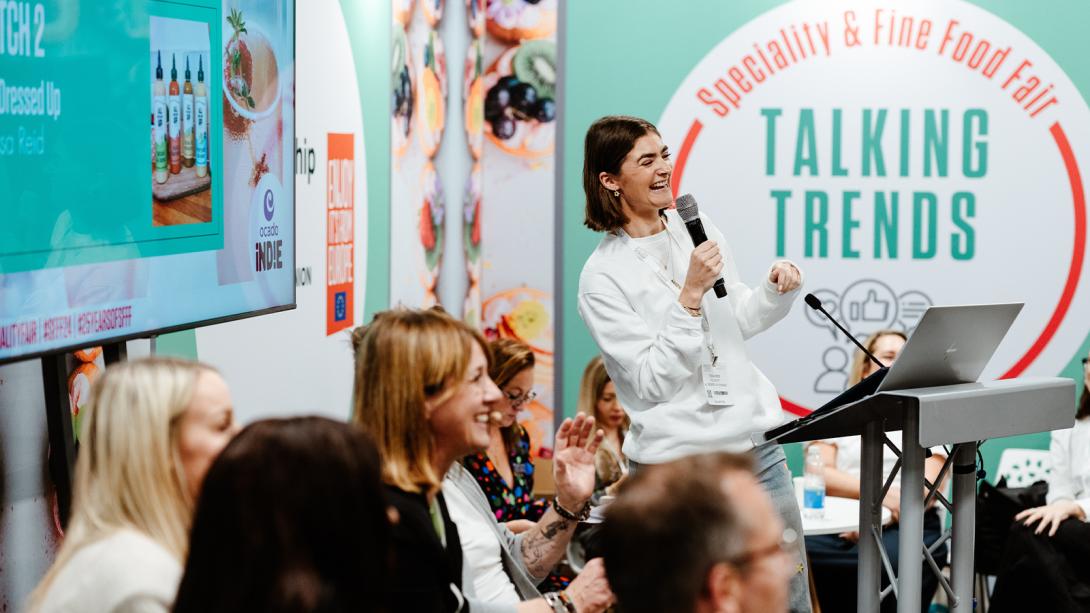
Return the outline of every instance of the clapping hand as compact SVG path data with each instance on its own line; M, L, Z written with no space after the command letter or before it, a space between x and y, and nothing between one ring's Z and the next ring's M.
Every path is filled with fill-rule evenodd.
M558 501L563 508L573 512L578 512L593 493L595 484L595 454L605 436L603 430L595 430L595 419L579 413L574 419L565 419L555 435L554 476L557 489Z

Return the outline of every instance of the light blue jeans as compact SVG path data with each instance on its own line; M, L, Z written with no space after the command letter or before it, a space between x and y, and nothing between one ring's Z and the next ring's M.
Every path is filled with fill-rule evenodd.
M756 477L771 499L773 505L779 514L785 527L794 530L797 537L795 543L796 554L795 572L792 576L789 587L789 605L792 613L812 613L806 562L806 555L801 516L794 490L792 476L786 464L786 458L780 445L776 443L766 443L752 451ZM629 474L639 471L642 466L637 463L629 460Z

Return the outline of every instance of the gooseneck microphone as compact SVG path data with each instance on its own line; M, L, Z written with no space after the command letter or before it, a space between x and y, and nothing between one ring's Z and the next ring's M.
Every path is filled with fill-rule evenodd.
M862 351L880 368L887 367L880 361L846 329L823 308L821 301L813 293L808 293L804 298L805 303L812 309L820 312L839 329Z
M676 209L685 225L695 247L707 241L707 237L699 215L698 205L694 197L690 194L684 194L676 199ZM720 276L713 285L714 292L719 299L728 296L724 281Z

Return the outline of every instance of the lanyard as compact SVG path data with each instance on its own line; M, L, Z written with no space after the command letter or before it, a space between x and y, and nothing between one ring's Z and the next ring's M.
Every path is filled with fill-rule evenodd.
M681 287L673 277L673 275L667 275L666 267L656 260L633 241L633 239L620 227L615 233L624 245L630 248L641 261L652 270L659 279L680 298ZM712 366L717 366L718 356L710 330L710 325L706 315L701 313L701 324L705 339L705 344L710 354ZM681 251L682 247L673 234L668 223L663 219L665 230L671 242ZM667 260L672 270L673 264L673 254L670 250Z

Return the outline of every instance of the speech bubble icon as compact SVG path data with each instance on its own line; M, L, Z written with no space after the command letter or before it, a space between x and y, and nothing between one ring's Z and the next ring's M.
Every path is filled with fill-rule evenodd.
M928 308L933 305L933 300L928 296L922 292L917 290L913 290L902 293L898 298L900 309L899 320L907 334L911 334Z
M896 293L886 284L874 279L861 279L851 284L844 292L841 297L842 314L846 325L850 331L861 339L879 330L891 328L897 320L899 306Z
M813 295L819 299L824 309L833 317L838 317L839 305L839 297L834 291L827 289L820 289L813 292ZM805 311L806 317L810 323L820 328L824 328L829 330L834 341L838 339L838 331L834 324L827 319L824 315L813 309L807 308Z

